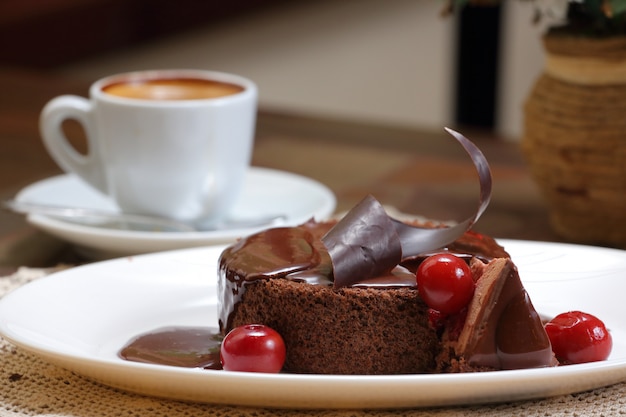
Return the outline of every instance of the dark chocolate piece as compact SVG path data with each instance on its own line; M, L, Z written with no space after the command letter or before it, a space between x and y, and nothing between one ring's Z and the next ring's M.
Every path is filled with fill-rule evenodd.
M349 286L357 280L365 280L389 271L404 259L426 252L442 248L459 238L475 223L485 210L490 200L492 184L492 180L488 162L480 150L470 141L458 132L445 128L449 133L460 143L472 159L478 173L480 188L479 204L474 214L454 226L437 228L426 228L413 226L389 217L382 206L371 196L367 197L344 216L322 239L332 261L335 288Z
M345 215L322 239L332 260L335 288L347 287L365 278L376 277L390 272L402 260L402 252L401 241L391 220L379 202L370 195L365 198Z
M553 366L556 364L549 339L543 328L542 322L521 282L516 268L510 259L498 258L486 265L477 285L475 293L469 307L465 326L459 337L455 348L457 355L464 358L471 366L498 369L516 369Z

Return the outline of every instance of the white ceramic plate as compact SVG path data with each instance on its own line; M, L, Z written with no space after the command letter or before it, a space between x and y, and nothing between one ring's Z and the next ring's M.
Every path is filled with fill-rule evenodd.
M202 402L274 407L309 408L348 408L415 407L521 400L577 392L626 380L626 304L623 300L625 289L626 252L596 247L502 240L515 260L535 306L541 313L552 316L567 310L580 309L599 316L609 327L614 339L613 351L608 361L554 368L462 374L382 376L336 376L244 373L190 369L130 362L119 359L117 352L130 339L139 334L168 325L217 326L216 297L216 260L223 247L197 248L118 259L74 268L25 285L0 300L0 332L14 343L56 364L103 383L126 390L149 395Z
M231 242L240 237L268 227L185 233L129 231L75 224L43 215L28 215L27 220L40 229L69 242L77 245L90 257L99 259L126 255L153 252ZM314 216L319 221L333 214L336 204L335 195L324 185L311 179L294 174L270 169L254 167L249 171L242 194L231 215L231 219L238 220L279 214L287 216L283 225L293 225L305 222ZM110 199L91 188L74 175L62 175L38 182L27 187L18 193L16 199L20 201L56 205L92 208L114 211L119 211Z

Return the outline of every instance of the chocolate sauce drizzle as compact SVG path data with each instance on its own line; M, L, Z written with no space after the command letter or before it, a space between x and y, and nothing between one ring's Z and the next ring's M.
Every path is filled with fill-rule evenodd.
M207 327L175 327L158 328L152 331L139 335L131 340L120 350L119 355L123 359L136 362L191 368L213 369L217 370L221 369L220 354L219 354L222 337L218 329Z

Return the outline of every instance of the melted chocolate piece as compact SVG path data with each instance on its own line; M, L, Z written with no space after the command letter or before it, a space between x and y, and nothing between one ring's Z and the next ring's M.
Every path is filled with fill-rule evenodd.
M131 361L190 368L221 369L220 354L221 335L217 329L200 327L166 327L139 336L128 342L119 353L122 358Z
M465 325L458 339L455 349L457 355L464 358L469 365L494 369L516 369L552 366L556 365L550 342L543 328L543 324L540 317L535 310L519 278L516 268L510 259L499 258L492 261L484 267L484 272L478 281L474 296L469 306Z

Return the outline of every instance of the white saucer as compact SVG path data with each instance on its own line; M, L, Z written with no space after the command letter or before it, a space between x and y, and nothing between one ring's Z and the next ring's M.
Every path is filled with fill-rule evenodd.
M623 272L626 268L626 251L586 246L507 240L500 240L518 266L524 285L540 314L551 316L570 310L581 310L599 316L609 328L613 337L613 349L607 361L549 368L456 374L388 375L373 376L280 374L214 371L147 364L122 360L117 353L132 337L166 326L190 326L217 327L217 263L224 246L213 246L123 258L76 267L24 285L0 299L0 334L17 345L73 372L114 387L142 394L188 401L278 408L339 408L360 409L444 406L525 400L575 393L626 380L626 304L623 299L626 283Z
M43 215L28 215L27 219L29 223L46 232L76 245L89 257L102 259L112 257L233 242L238 238L267 227L184 233L178 232L152 232L119 230L71 223ZM264 168L253 167L249 171L242 194L231 215L232 220L250 219L258 216L285 215L286 219L279 225L294 225L302 223L312 218L322 220L333 214L336 206L335 195L324 185L311 179L295 174ZM62 175L40 181L21 190L15 198L19 201L55 205L93 208L114 211L119 211L110 199L94 190L74 175Z

